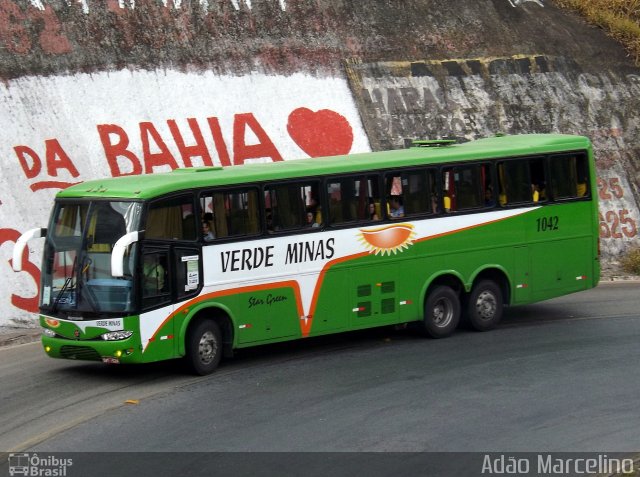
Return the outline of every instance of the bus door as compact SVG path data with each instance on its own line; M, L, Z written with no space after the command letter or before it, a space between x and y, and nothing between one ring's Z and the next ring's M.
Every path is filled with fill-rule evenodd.
M174 354L177 344L174 339L175 334L176 320L167 320L175 310L176 305L185 300L196 296L202 285L202 267L201 252L199 248L179 245L145 245L142 252L141 282L142 312L140 328L157 329L149 345L154 344L150 349L167 356Z
M170 246L144 245L142 249L140 275L141 304L140 327L145 353L151 353L155 356L173 356L173 320L166 320L173 312L172 287L172 262L170 258ZM148 344L145 339L149 339Z

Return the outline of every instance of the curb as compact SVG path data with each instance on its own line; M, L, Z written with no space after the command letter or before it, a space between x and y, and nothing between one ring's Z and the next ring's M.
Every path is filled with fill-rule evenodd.
M13 328L6 331L0 329L0 347L5 347L35 342L39 340L42 333L41 328L29 328L19 329Z

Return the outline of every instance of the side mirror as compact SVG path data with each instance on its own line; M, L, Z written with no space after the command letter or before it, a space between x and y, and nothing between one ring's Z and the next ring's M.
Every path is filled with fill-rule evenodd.
M19 272L22 271L22 257L27 244L31 239L35 238L46 237L47 233L47 228L34 228L22 234L17 241L13 249L12 260L12 267L15 272Z
M138 241L140 236L141 232L137 231L127 233L123 236L114 244L111 256L111 275L115 278L120 278L124 276L124 256L128 246Z

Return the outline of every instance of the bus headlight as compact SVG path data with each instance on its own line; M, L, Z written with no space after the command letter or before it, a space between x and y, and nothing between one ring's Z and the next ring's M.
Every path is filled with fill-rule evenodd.
M108 332L101 335L101 338L106 341L114 341L123 340L128 338L132 336L133 332L131 331L114 331L112 332Z
M46 328L43 328L43 332L42 330L43 335L44 335L48 337L55 337L56 333L50 329Z

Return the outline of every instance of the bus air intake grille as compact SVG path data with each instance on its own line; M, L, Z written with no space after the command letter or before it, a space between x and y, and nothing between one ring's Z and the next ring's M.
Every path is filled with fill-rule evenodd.
M371 285L362 285L357 287L357 296L360 297L370 296L372 288Z
M381 302L381 310L382 314L394 313L395 311L395 299L393 298L389 298L387 299L383 299Z
M381 285L381 292L384 293L391 293L395 292L395 282L383 282Z
M101 361L101 357L96 350L89 347L75 346L65 346L61 346L60 353L63 358L72 359Z

